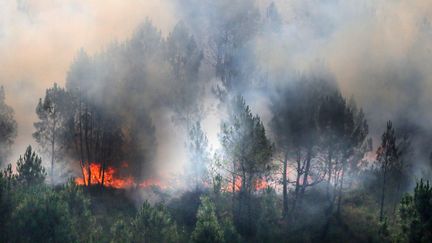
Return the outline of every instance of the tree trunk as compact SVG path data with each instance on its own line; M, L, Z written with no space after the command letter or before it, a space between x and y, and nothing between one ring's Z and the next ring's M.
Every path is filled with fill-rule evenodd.
M400 180L398 180L397 185L396 191L396 195L399 199L399 197L401 190L401 184ZM396 215L397 206L399 205L399 201L395 200L392 201L394 201L393 210L393 215Z
M84 172L84 166L82 162L82 160L80 160L80 166L83 180L84 186L86 186L86 182L85 180L86 178ZM78 142L76 137L72 138L74 139L74 142L76 153L79 153L79 149Z
M79 130L80 148L80 152L81 164L83 168L83 170L84 172L85 166L84 157L83 144L82 127L82 100L80 95L79 108ZM86 179L83 172L83 177L84 183L85 185L90 186L91 182L90 179L89 181L88 179L86 184Z
M307 152L306 164L304 173L303 177L303 181L301 189L301 196L303 196L305 192L307 184L308 184L308 178L310 170L312 155L312 150L310 147Z
M105 172L106 163L104 162L101 167L102 167L101 178L101 187L103 188L104 186Z
M292 207L291 211L292 213L295 212L299 195L300 189L300 178L303 173L302 170L301 162L301 158L300 151L298 151L297 154L297 171L295 187L295 193Z
M87 162L88 166L87 170L88 172L88 176L89 184L91 184L91 164L92 162L90 156L89 139L88 135L89 129L89 121L88 108L86 104L85 113L85 124L84 133L86 148Z
M233 161L232 178L233 178L232 181L232 186L233 200L234 203L234 195L236 190L235 185L236 187L236 181L237 177L235 171L235 162Z
M52 130L51 150L51 183L53 186L54 182L54 168L55 150L55 139L56 133L55 135L56 120L54 116L54 120ZM55 117L55 114L54 115Z
M236 164L234 160L233 159L232 166L233 164L232 173L232 196L231 200L232 212L233 216L236 217L236 211L237 207L235 199L236 195L236 182L237 178L236 171Z
M283 213L282 218L286 219L288 215L288 195L287 186L288 182L287 177L287 168L288 156L288 152L286 152L285 155L283 163Z
M328 180L326 190L326 194L329 201L331 200L330 189L331 184L332 170L332 149L329 149L328 158L328 176Z
M345 170L345 166L343 162L342 167L342 174L340 180L340 184L338 200L337 209L337 214L340 215L341 204L342 200L342 194L344 179Z
M384 166L383 171L383 182L381 195L380 208L380 222L383 222L384 218L384 205L385 195L386 179L386 166Z

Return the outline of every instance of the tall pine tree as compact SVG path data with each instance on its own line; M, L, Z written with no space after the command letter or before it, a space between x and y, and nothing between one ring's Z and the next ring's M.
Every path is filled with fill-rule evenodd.
M64 140L67 127L66 123L68 120L72 109L71 102L72 101L70 95L62 88L61 88L56 84L51 88L46 90L46 93L44 99L40 99L36 109L36 113L39 120L33 124L36 130L33 134L33 136L41 149L43 153L45 153L50 156L51 164L50 172L51 182L53 184L54 176L54 164L61 159L66 148Z
M5 103L5 91L2 85L0 88L0 165L5 163L10 153L11 147L17 135L17 124L14 118L14 113L12 108Z
M376 155L377 155L376 160L382 182L381 182L380 205L380 211L379 218L381 222L384 220L384 210L386 193L389 176L392 170L396 169L400 154L399 147L398 149L396 135L391 121L388 121L386 130L383 134L381 140L381 144L377 150Z
M231 187L234 194L237 189L236 181L240 181L241 183L239 194L239 199L237 205L233 205L236 209L234 212L235 218L242 232L249 234L254 232L252 221L253 215L251 201L251 196L255 189L255 184L268 170L271 166L271 158L273 150L273 146L267 137L263 124L259 116L252 114L250 108L246 104L242 96L235 96L231 102L229 108L229 119L222 124L221 132L220 136L223 148L231 164L232 183Z
M28 146L24 155L19 158L16 169L17 171L17 180L18 182L28 186L40 184L44 182L46 175L45 169L42 165L42 161L40 157L33 151L31 146Z

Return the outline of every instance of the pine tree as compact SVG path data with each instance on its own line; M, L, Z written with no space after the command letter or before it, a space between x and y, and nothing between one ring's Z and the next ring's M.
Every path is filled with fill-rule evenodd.
M322 153L323 149L321 145L326 143L320 143L324 130L319 125L319 120L324 120L319 114L321 106L324 105L323 98L335 93L336 89L331 79L312 76L299 77L299 79L291 85L279 85L275 87L275 94L272 98L272 102L270 107L274 115L270 124L275 135L275 139L277 148L277 154L281 157L280 160L283 167L281 183L283 187L283 207L282 216L286 219L289 214L296 212L298 206L301 205L302 198L307 188L317 184L324 179L325 171L317 168L324 168L320 159L317 159L318 155L317 151ZM289 210L288 205L288 187L289 183L294 183L294 190L292 204ZM289 181L288 174L289 168L293 168L295 178ZM342 98L337 96L339 101Z
M384 219L384 206L389 174L393 170L398 168L397 164L399 159L400 153L399 149L397 145L396 137L394 128L391 121L388 121L386 130L382 136L381 144L376 153L377 153L376 162L379 168L380 175L382 180L381 186L380 205L380 213L379 217L381 223Z
M151 206L148 202L144 202L138 213L132 222L132 234L133 242L178 242L179 238L176 225L173 221L170 215L165 207L161 204Z
M220 84L214 90L217 96L222 100L229 101L231 91L248 89L249 83L255 73L250 71L257 69L256 64L252 61L246 61L244 52L248 42L254 38L258 32L261 19L259 9L256 3L248 0L239 0L237 1L223 0L215 2L211 6L205 6L212 9L218 17L214 18L210 18L212 26L205 31L213 30L213 33L209 33L211 37L210 45L214 54L211 58L215 65L216 75L220 80ZM253 58L248 59L253 61Z
M208 242L213 243L217 243L224 242L223 236L223 232L216 216L215 209L215 205L210 200L207 196L201 196L201 204L198 210L197 215L197 221L196 226L192 234L192 242L201 243Z
M242 233L253 234L254 230L253 217L253 213L251 202L251 195L255 190L254 183L270 170L272 165L271 157L273 150L273 145L267 137L262 121L258 115L253 115L249 107L241 96L235 96L229 107L229 119L222 124L221 132L220 136L223 148L231 164L230 169L232 176L232 183L231 187L233 194L233 199L238 189L236 183L240 179L241 185L239 189L239 199L237 205L233 204L234 214L236 222L240 225L238 230Z
M183 22L179 22L167 38L166 42L167 56L167 60L169 64L172 77L170 84L172 87L172 94L169 95L171 105L175 113L175 119L179 122L185 123L187 129L190 129L193 120L199 120L201 116L202 107L200 107L201 103L197 102L201 97L205 90L204 83L198 77L203 55L199 49L193 37L189 33L184 23Z
M19 160L17 162L17 181L27 186L40 184L45 181L46 174L45 170L42 164L41 158L33 151L31 146L28 146L25 153L23 157L20 156Z
M278 198L276 193L277 192L270 188L267 188L261 199L262 199L260 210L260 214L258 219L259 225L257 232L257 237L259 242L281 242L282 240L280 237L280 229L279 224L280 214L279 209L277 203Z
M2 85L0 88L0 165L4 164L9 155L11 147L17 135L17 124L14 118L14 113L12 108L5 103L5 91Z
M414 195L406 195L402 200L400 204L399 210L401 233L401 241L414 242L432 242L432 189L428 181L425 183L422 179L417 184L414 190Z
M196 187L202 186L204 182L205 178L207 178L207 165L209 161L208 146L208 140L206 135L202 129L200 122L196 122L191 128L188 135L189 139L188 147L189 153L189 165L187 173L192 185Z
M51 183L53 183L54 175L54 164L63 157L63 153L66 148L64 140L65 136L66 123L69 119L72 107L71 106L71 101L70 95L56 84L54 86L46 91L44 99L40 99L36 109L36 113L39 120L34 125L36 131L32 134L41 149L41 151L50 155L51 161L50 175L51 179Z

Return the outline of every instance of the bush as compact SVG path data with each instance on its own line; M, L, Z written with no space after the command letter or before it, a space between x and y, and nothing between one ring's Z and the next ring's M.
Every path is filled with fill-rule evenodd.
M209 242L213 243L220 242L224 242L223 236L223 232L218 222L215 211L215 205L211 202L209 198L204 195L201 199L201 204L198 210L197 215L197 221L195 229L192 234L192 242L202 243Z
M425 184L422 179L416 186L414 191L414 195L406 195L402 200L399 207L400 227L401 233L397 236L399 241L412 242L432 242L432 189L429 184L428 180Z
M111 241L109 241L113 243L120 242L126 243L132 241L132 238L131 225L121 218L120 218L112 225L111 230Z
M55 192L43 189L35 188L32 192L28 192L21 197L12 214L11 219L11 223L9 228L10 238L9 240L13 242L75 242L79 239L77 233L73 228L73 224L71 220L71 216L69 212L67 203L61 200Z
M179 237L176 224L173 221L166 208L162 204L158 204L153 207L148 202L144 202L138 213L135 218L132 222L132 237L134 242L179 242Z
M45 169L42 165L42 162L40 157L36 155L36 153L32 151L32 147L28 146L25 153L23 157L20 156L19 160L17 162L17 181L23 184L27 185L31 185L40 184L44 182L46 175Z

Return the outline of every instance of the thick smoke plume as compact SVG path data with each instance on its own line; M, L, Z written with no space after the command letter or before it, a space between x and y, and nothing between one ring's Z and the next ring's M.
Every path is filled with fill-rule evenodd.
M75 73L73 59L85 54L94 64L87 83L89 96L103 107L111 107L126 123L133 124L129 117L143 115L138 131L147 134L154 128L154 143L143 139L141 148L149 148L147 160L167 174L166 168L182 172L181 162L188 160L184 142L191 121L202 120L206 132L213 147L218 147L217 132L223 115L225 97L240 93L252 107L253 112L262 116L266 126L273 115L267 106L277 84L294 82L299 75L322 72L331 74L346 98L352 96L364 110L369 124L371 136L378 141L387 120L393 120L402 135L409 132L417 160L428 162L429 148L423 145L430 141L432 115L428 111L432 103L431 42L432 28L431 23L432 5L426 0L402 1L361 1L319 0L263 1L242 0L234 1L165 0L161 1L137 1L125 3L107 1L101 6L95 1L80 1L68 4L59 2L53 5L45 1L21 1L1 3L0 8L4 12L0 25L0 80L10 95L6 97L16 111L19 127L19 138L14 155L21 153L26 144L31 143L32 123L28 116L33 116L37 100L54 81L66 86ZM176 34L179 41L170 46L185 45L192 52L174 54L188 59L179 80L175 78L174 60L169 58L170 37ZM86 54L79 52L81 46ZM187 76L195 72L197 76ZM232 69L226 68L227 63Z

